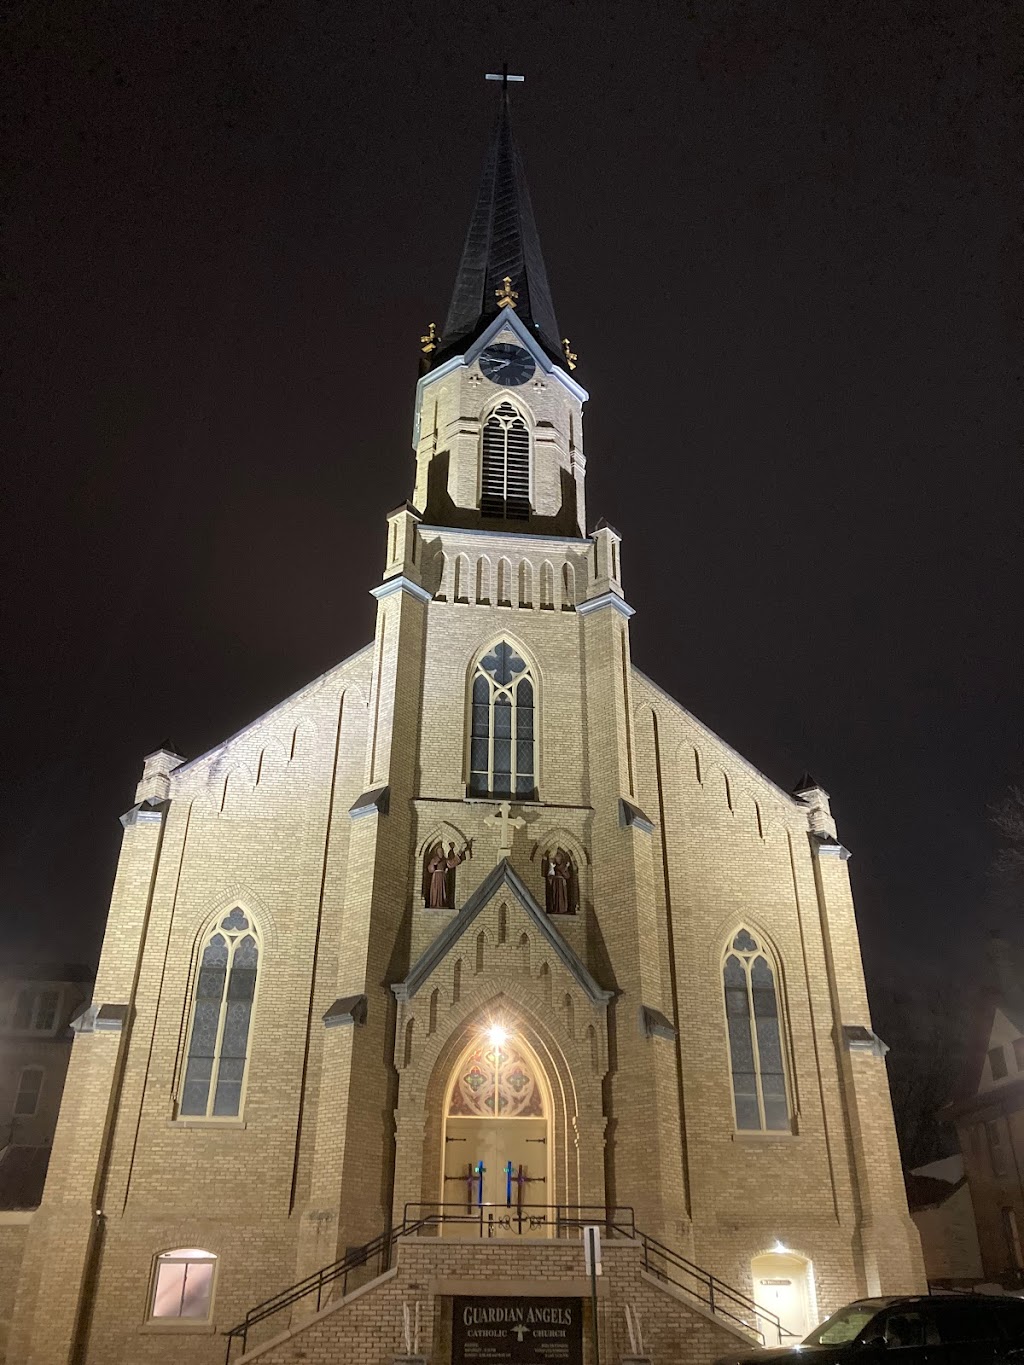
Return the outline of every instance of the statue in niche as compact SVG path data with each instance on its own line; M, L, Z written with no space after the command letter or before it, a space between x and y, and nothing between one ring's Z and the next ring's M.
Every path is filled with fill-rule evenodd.
M458 855L455 851L454 843L450 842L446 854L443 843L439 842L429 853L426 864L424 882L424 895L426 907L431 909L454 908L455 902L455 870L468 854L468 844Z
M572 859L561 847L552 854L547 852L543 857L542 870L545 878L546 894L546 907L548 915L571 915L576 913L578 908L578 879Z

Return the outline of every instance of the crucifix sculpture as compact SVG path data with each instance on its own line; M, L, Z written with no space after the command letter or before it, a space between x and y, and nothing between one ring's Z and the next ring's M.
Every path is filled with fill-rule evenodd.
M501 833L499 851L499 857L509 855L512 850L512 830L524 827L527 822L521 817L511 817L511 802L502 800L498 805L498 811L486 818L486 822L500 825Z
M467 1213L472 1213L474 1204L482 1205L483 1179L486 1168L481 1160L475 1164L469 1161L465 1172L457 1175L445 1175L444 1181L462 1181L466 1186L466 1193Z
M512 1208L512 1185L516 1185L515 1201L517 1213L521 1215L523 1207L524 1187L531 1183L546 1183L546 1177L530 1177L526 1174L524 1166L520 1164L517 1170L513 1165L512 1161L508 1160L504 1171L506 1178L506 1207Z

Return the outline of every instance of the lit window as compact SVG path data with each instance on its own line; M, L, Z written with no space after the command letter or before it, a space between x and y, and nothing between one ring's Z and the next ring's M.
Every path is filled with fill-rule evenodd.
M506 641L502 641L485 654L477 664L472 683L472 710L469 795L532 799L536 788L535 747L535 688L527 664Z
M197 1248L181 1248L166 1252L157 1257L152 1292L150 1317L154 1319L172 1320L207 1321L211 1315L216 1257L213 1253Z
M26 1067L21 1072L13 1112L15 1117L33 1117L37 1111L44 1073L43 1069L39 1067Z
M253 928L244 912L236 907L225 917L206 941L201 957L193 1007L189 1047L179 1110L180 1116L229 1117L240 1114L245 1077L260 948Z
M482 440L481 510L484 515L520 519L529 517L530 507L529 473L530 445L528 429L522 416L511 403L505 401L498 406L485 423Z
M1003 1078L1008 1074L1007 1062L1004 1047L1000 1045L989 1049L988 1056L992 1078L996 1080Z
M739 1130L788 1131L790 1122L778 1004L774 972L763 949L749 931L742 929L735 936L723 967L723 975L736 1125Z
M12 1029L19 1031L53 1032L56 1026L60 999L60 991L51 989L24 988L17 994L12 1021Z

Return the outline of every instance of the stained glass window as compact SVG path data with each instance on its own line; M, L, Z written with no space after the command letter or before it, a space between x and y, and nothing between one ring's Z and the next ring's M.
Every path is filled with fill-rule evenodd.
M526 663L509 643L502 641L484 655L476 667L471 690L470 795L528 799L534 796L536 787L535 759L534 684Z
M467 1054L460 1065L453 1088L448 1111L451 1117L481 1117L496 1118L543 1117L544 1111L541 1088L537 1082L534 1062L522 1048L507 1040L501 1044L482 1043Z
M774 970L756 938L745 928L735 935L724 963L723 975L736 1125L739 1130L787 1131L791 1127L783 1054L783 1047Z
M212 1304L214 1273L217 1258L214 1254L198 1248L179 1248L157 1256L149 1317L157 1319L183 1319L193 1321L209 1320Z
M524 418L510 402L501 402L484 424L482 449L481 512L486 516L522 519L529 517L530 507L530 437Z
M247 1061L260 948L253 928L244 912L237 906L221 920L204 945L200 961L193 1006L189 1048L179 1108L180 1116L231 1117L240 1114Z

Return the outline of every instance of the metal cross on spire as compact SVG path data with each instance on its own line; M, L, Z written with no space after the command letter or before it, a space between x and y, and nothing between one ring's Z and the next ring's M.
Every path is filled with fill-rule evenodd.
M493 73L486 73L485 80L490 81L501 81L503 86L503 92L507 94L507 86L509 82L525 82L525 76L516 74L510 74L508 70L508 64L504 62L501 74Z

